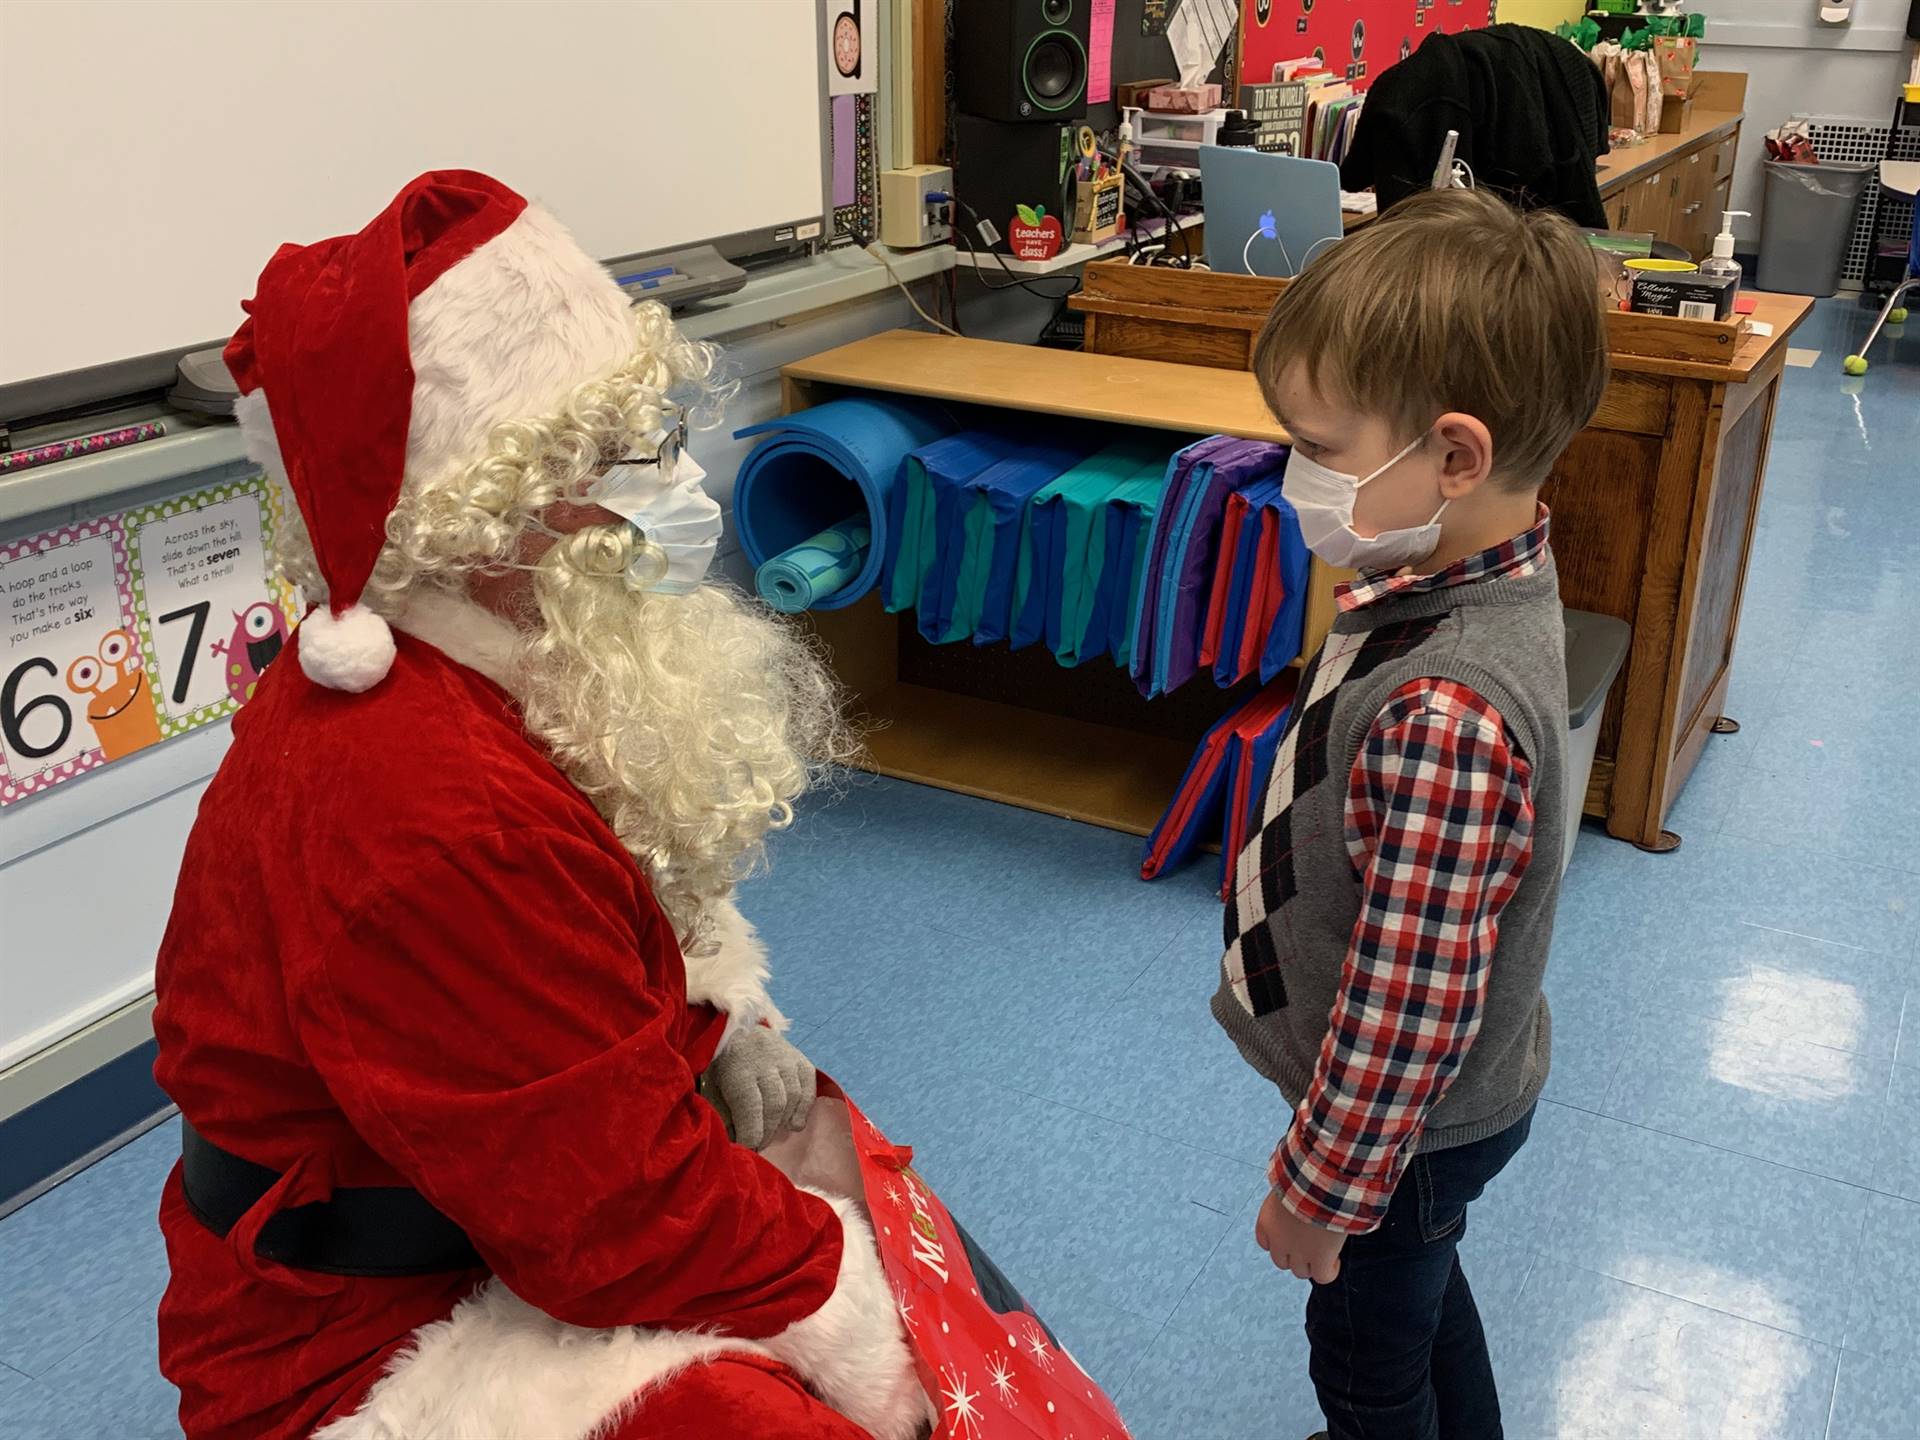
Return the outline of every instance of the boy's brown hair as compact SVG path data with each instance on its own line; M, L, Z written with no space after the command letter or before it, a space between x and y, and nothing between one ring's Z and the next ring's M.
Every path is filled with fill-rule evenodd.
M1263 326L1252 364L1271 408L1278 378L1295 364L1325 398L1389 420L1399 441L1413 440L1442 412L1462 411L1484 422L1493 437L1495 478L1516 489L1536 485L1597 408L1609 369L1596 258L1582 235L1569 221L1547 210L1523 214L1490 192L1456 189L1416 193L1363 231L1332 246L1287 287Z

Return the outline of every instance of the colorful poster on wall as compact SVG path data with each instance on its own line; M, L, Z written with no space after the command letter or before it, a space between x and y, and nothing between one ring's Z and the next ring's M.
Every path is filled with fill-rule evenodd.
M1087 98L1090 105L1101 105L1112 101L1112 71L1116 0L1091 0L1088 58Z
M32 536L0 549L0 807L224 716L249 700L260 676L282 649L297 618L291 593L272 573L269 557L275 498L259 476Z
M1492 24L1495 0L1344 0L1241 0L1241 80L1244 85L1273 81L1275 64L1312 55L1335 74L1351 82L1355 91L1364 91L1375 76L1414 51L1429 32L1455 33Z
M157 742L161 738L134 640L136 620L130 596L123 532L117 518L109 517L42 533L0 549L0 789L1 806Z
M291 630L292 618L266 561L272 518L266 481L256 478L128 512L123 519L144 660L155 676L154 696L163 733L169 737L228 714L251 698L256 681L279 652Z

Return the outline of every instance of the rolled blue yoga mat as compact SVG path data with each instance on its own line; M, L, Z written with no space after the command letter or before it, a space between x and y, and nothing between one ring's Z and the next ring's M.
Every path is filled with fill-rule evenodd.
M907 397L850 396L735 432L736 438L763 437L740 466L733 496L733 514L743 553L756 569L834 528L850 514L868 526L869 539L859 568L845 583L818 598L810 608L829 611L856 603L877 584L887 543L887 501L907 452L954 432L958 427L944 405Z
M754 579L760 597L775 610L790 614L831 607L828 602L854 582L865 565L871 548L872 526L862 517L851 517L758 566Z

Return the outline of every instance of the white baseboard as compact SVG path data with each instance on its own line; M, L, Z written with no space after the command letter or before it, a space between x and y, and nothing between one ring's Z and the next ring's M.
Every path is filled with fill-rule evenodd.
M63 1040L0 1071L0 1120L5 1120L142 1045L153 1036L154 995L149 993L96 1021Z

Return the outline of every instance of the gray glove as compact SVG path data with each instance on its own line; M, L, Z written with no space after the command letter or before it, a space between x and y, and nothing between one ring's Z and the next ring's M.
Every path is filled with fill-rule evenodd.
M783 1130L803 1129L816 1096L817 1076L815 1068L800 1051L772 1028L754 1025L739 1032L717 1056L705 1075L705 1086L738 1143L758 1152Z

